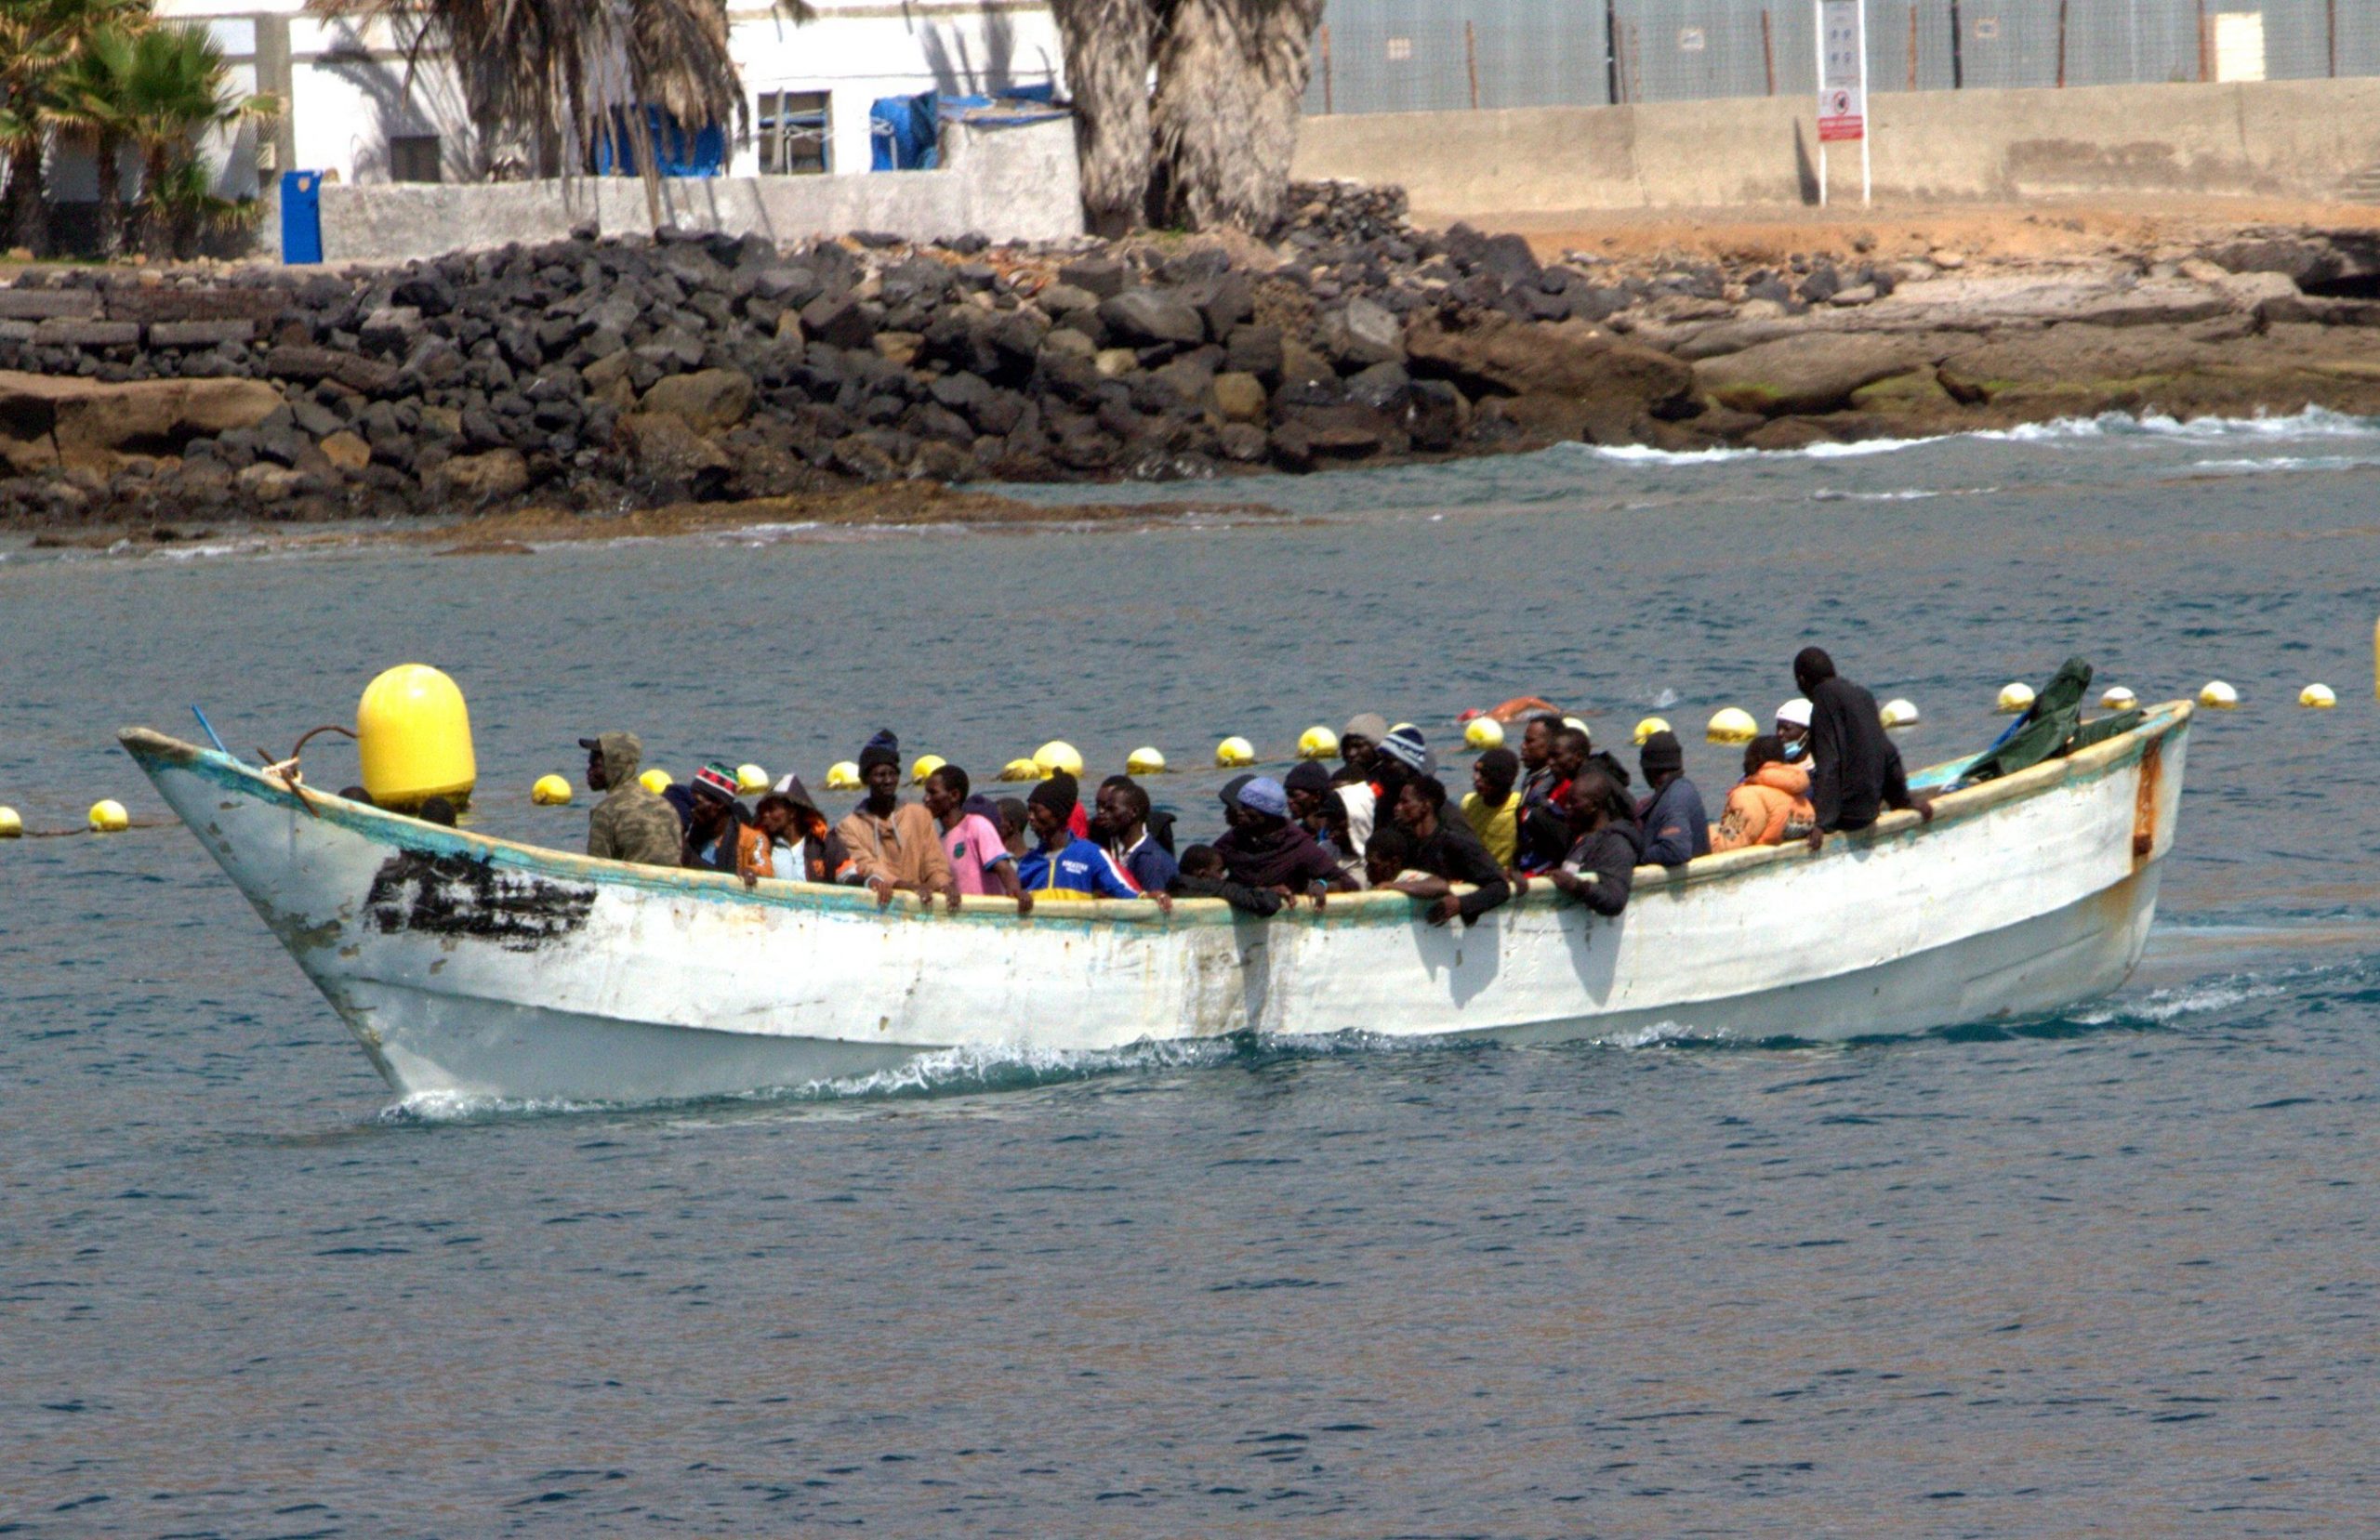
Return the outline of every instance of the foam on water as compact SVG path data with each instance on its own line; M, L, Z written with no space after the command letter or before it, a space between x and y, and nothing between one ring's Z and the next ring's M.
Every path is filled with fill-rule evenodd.
M1559 447L1618 463L1681 467L1715 466L1754 459L1842 460L1872 457L1952 441L2039 445L2086 442L2130 437L2215 443L2241 440L2276 441L2380 437L2380 419L2353 416L2317 406L2297 414L2276 416L2177 418L2169 415L2116 413L1952 434L1818 443L1790 450L1765 451L1733 446L1692 451L1667 451L1645 445L1567 445Z

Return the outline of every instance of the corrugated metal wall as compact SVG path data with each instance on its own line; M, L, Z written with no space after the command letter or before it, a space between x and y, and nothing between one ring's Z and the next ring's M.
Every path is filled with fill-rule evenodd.
M1815 91L1814 11L1811 0L1329 0L1316 50L1306 111L1355 113L1693 99ZM2249 78L2288 79L2380 74L2380 0L1869 0L1869 65L1873 90L2033 87Z

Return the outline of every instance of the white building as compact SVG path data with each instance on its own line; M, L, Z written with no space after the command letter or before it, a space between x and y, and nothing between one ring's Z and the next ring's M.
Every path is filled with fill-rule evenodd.
M986 96L1057 81L1062 54L1047 0L811 0L815 20L798 24L770 7L730 4L731 46L750 107L751 127L731 149L726 171L734 177L866 172L871 166L870 107L878 99L932 91ZM161 19L206 23L228 54L241 89L274 92L285 107L279 123L216 148L219 191L233 197L253 194L284 169L335 173L340 184L470 180L479 174L480 150L451 72L433 57L409 72L403 49L389 29L311 15L302 0L156 0ZM60 198L80 202L96 196L89 166L66 156L56 183Z

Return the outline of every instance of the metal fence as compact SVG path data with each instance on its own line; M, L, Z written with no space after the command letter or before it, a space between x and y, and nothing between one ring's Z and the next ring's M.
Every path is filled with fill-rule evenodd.
M1814 7L1810 0L1329 0L1305 104L1308 113L1413 112L1699 99L1815 92ZM2298 79L2380 74L2380 0L1868 0L1870 86L1882 91Z

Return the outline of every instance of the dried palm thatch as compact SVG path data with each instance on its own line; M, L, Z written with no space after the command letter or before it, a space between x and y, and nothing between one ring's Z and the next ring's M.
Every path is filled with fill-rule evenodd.
M1151 0L1053 0L1052 13L1061 36L1068 88L1073 98L1086 219L1093 233L1111 238L1127 232L1143 216L1152 165L1148 78L1157 7Z
M1150 209L1153 223L1196 229L1232 225L1269 234L1284 214L1300 105L1309 79L1312 38L1321 17L1324 0L1173 0L1157 55L1157 85L1149 113L1156 163L1151 178Z
M311 8L328 17L386 21L407 45L409 73L424 57L443 55L457 72L477 135L483 166L494 164L508 149L521 151L538 174L569 176L589 150L623 132L642 138L642 114L619 109L658 106L691 134L715 125L741 132L748 112L732 57L724 0L313 0ZM650 178L654 159L648 145L628 144L638 164ZM802 21L811 14L803 0L784 0L777 8Z

